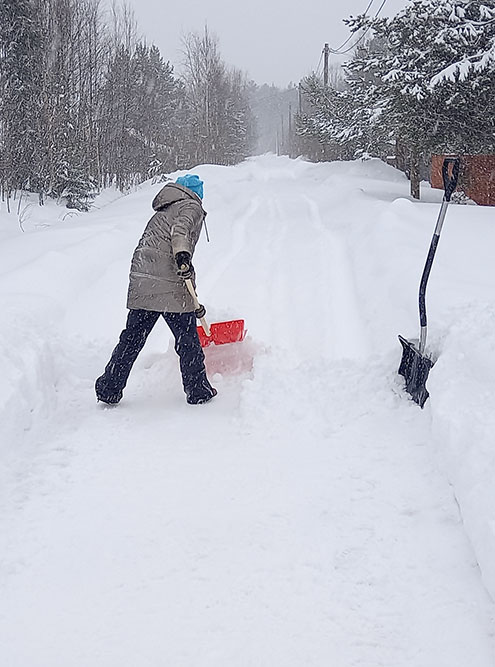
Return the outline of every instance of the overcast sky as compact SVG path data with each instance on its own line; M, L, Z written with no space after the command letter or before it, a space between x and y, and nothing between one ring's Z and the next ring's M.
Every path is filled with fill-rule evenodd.
M341 19L363 13L368 4L368 0L267 0L188 0L184 2L164 0L127 0L133 9L142 36L159 47L163 57L177 67L181 60L181 35L194 31L202 31L206 21L210 31L218 36L222 58L229 65L247 72L250 78L260 84L267 83L283 87L290 82L298 83L301 78L317 68L324 43L328 42L331 48L337 48L350 34ZM407 0L387 0L381 15L393 15L407 4ZM374 14L381 4L381 0L374 0L369 13Z

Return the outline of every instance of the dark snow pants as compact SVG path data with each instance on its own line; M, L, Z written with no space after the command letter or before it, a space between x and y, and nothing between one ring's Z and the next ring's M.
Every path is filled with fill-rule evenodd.
M165 313L143 310L129 310L126 327L122 332L118 343L114 350L102 376L97 379L95 386L98 399L108 403L117 403L121 398L133 365L144 345L149 334L162 314L175 339L175 350L179 357L183 386L188 400L203 399L211 396L212 389L207 379L204 361L204 354L199 341L196 326L196 318L194 313Z

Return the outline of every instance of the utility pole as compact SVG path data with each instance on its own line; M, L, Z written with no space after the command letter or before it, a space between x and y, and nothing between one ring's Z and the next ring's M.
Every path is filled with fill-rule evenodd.
M280 149L280 155L284 154L285 148L285 130L284 115L282 111L280 116L281 120L281 128Z
M323 52L324 56L324 86L327 87L328 85L328 80L329 52L329 44L325 43Z
M292 126L292 106L289 102L288 119L288 149L289 157L292 158L293 156L293 152L292 147L293 143Z

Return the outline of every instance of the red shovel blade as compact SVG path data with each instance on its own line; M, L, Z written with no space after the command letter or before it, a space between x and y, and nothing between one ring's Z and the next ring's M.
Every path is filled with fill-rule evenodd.
M201 325L197 327L198 334L200 341L202 347L206 347L212 343L219 345L241 341L245 338L244 320L231 320L233 321L228 321L210 324L210 329L211 335L208 337Z

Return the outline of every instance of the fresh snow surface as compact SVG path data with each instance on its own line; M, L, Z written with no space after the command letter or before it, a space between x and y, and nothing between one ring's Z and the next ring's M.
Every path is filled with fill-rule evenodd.
M177 361L165 323L158 322L134 368L121 405L109 410L96 405L93 389L125 322L127 278L131 254L152 212L150 202L162 185L149 183L123 198L107 192L89 214L74 215L52 204L39 208L27 199L14 212L0 214L0 666L13 667L493 667L495 574L495 277L493 266L495 227L493 208L450 206L428 288L429 349L438 359L428 380L431 397L422 411L406 396L397 370L402 352L396 334L418 337L417 288L443 194L423 186L423 202L410 201L404 175L378 161L314 164L267 155L228 168L206 165L193 170L204 179L210 243L202 235L195 257L199 293L212 321L244 317L250 333L243 343L206 349L208 369L219 396L205 406L187 406L182 392Z

